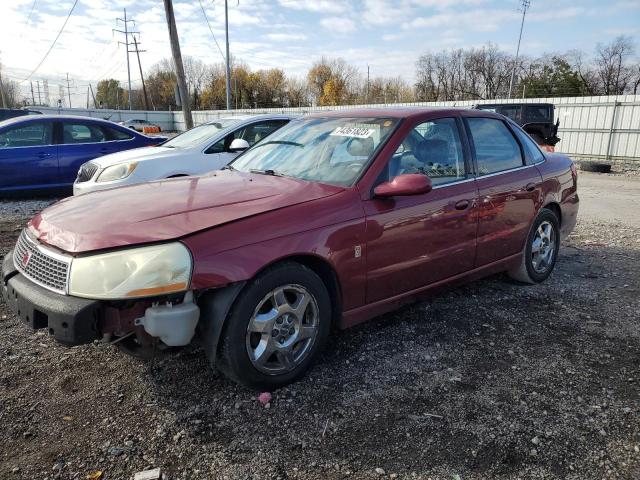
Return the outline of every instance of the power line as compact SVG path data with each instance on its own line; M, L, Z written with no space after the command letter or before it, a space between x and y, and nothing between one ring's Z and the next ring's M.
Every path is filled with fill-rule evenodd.
M199 0L199 3L205 19L212 36L217 47L223 59L223 61L226 61L226 58L221 48L218 43L215 35L211 26L207 15L201 0Z
M75 0L65 20L65 21L50 47L40 62L34 69L26 78L18 83L22 83L30 79L33 75L40 67L44 62L52 50L55 46L60 36L64 30L68 21L74 10L79 0Z
M25 30L28 25L33 12L36 4L37 0L34 0L33 2L27 18L19 38L20 39L23 37L24 33Z

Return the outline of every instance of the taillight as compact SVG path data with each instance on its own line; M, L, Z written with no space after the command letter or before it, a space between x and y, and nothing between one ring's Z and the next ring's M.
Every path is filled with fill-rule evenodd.
M570 169L575 183L576 182L577 182L578 171L575 162L571 161Z

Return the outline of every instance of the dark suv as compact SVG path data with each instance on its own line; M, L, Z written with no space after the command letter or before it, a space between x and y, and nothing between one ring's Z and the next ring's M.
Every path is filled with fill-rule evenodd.
M477 109L499 113L511 119L522 127L532 138L537 144L553 152L555 145L561 140L557 136L559 124L559 119L554 125L554 105L547 103L509 103L507 104L480 104L473 107Z

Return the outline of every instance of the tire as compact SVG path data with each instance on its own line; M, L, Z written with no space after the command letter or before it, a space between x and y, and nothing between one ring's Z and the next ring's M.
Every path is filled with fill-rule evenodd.
M534 284L539 283L547 279L553 270L557 259L560 243L560 231L558 218L552 210L543 207L533 223L526 241L520 265L516 268L508 272L509 276L516 281L528 284ZM533 249L535 244L538 249L537 252Z
M580 170L589 172L604 173L611 173L611 164L589 161L583 161L579 163Z
M218 353L218 368L230 379L249 388L264 391L271 391L286 385L301 377L312 364L326 342L330 329L332 315L330 297L322 280L310 269L297 263L287 262L266 270L245 287L234 303L223 328Z

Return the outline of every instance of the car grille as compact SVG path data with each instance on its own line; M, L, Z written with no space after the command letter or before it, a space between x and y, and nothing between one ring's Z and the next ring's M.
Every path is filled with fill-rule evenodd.
M29 238L25 230L23 230L14 249L14 264L17 270L30 280L39 285L47 289L57 293L66 294L69 268L70 268L71 258L51 251L39 245Z
M78 173L77 180L75 181L79 183L89 181L94 175L98 169L98 165L93 163L89 162L82 165Z

